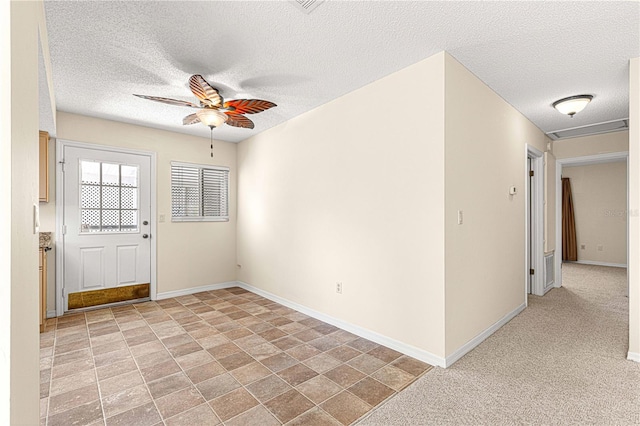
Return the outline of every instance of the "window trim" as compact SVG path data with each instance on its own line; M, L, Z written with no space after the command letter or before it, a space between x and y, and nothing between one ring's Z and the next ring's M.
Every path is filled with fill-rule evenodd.
M172 174L174 166L181 167L198 168L199 170L206 169L227 172L228 176L227 175L226 196L227 204L226 208L227 212L227 216L195 216L173 217L173 196L171 196L171 222L229 222L229 192L230 168L225 166L219 166L184 162L174 161L170 161L170 186L172 189L173 185ZM199 195L202 199L202 194Z

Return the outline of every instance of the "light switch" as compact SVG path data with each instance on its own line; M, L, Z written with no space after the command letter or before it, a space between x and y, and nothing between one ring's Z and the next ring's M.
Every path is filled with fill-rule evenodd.
M159 217L159 221L160 223L164 223L165 221L165 216L164 214L160 214Z

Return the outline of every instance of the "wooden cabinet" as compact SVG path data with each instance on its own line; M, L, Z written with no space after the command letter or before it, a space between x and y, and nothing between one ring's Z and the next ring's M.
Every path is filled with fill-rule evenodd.
M47 316L47 254L44 248L39 248L39 272L40 294L40 332L42 333L44 330L44 326Z
M49 134L44 131L40 131L39 134L39 202L49 202L49 157L48 150Z

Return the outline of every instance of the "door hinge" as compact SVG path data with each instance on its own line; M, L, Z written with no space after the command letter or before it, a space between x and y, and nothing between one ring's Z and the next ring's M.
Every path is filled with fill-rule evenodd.
M534 171L532 170L529 171L529 176L532 176L530 177L534 176Z
M62 160L58 162L60 163L58 164L61 164L61 168L62 172L65 172L65 162L66 161Z
M67 227L66 225L62 225L62 235L66 235L67 231Z
M534 269L530 269L529 273L531 274L529 275L534 275L535 271Z

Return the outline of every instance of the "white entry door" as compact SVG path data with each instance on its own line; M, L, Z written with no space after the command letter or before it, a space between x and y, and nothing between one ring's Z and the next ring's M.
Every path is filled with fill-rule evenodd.
M63 227L64 257L63 261L64 311L68 310L68 294L138 284L150 283L151 271L150 217L151 211L151 161L149 156L73 146L63 146L64 173L63 195L64 199Z

